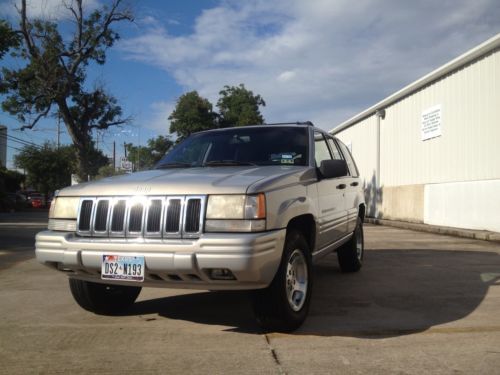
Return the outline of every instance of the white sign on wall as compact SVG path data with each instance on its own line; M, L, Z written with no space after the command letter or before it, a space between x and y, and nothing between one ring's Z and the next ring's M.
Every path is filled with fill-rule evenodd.
M442 135L441 130L442 120L442 116L441 105L437 105L427 109L422 112L421 121L421 140L424 141L433 138L438 137Z

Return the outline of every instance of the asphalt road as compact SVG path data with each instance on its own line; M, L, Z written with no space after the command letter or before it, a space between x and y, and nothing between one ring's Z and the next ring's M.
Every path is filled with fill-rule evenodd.
M45 268L32 259L33 234L43 223L22 215L9 221L0 216L0 373L131 373L288 374L333 373L343 374L370 373L492 374L500 372L500 253L499 244L377 226L365 226L366 248L365 264L360 273L346 275L339 272L335 256L326 257L315 269L315 282L310 315L302 328L292 334L263 333L254 322L245 293L144 289L133 309L122 316L109 317L96 315L80 309L73 301L67 286L66 276Z

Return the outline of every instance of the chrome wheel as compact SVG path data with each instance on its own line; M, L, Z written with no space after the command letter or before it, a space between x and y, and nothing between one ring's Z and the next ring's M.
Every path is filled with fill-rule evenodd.
M286 274L286 293L288 302L293 311L297 312L302 308L306 300L307 294L308 278L307 263L302 251L295 249L292 253L287 263Z

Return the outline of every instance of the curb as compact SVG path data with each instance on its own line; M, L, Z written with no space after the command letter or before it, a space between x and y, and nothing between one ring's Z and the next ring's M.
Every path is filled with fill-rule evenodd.
M383 225L412 230L419 231L465 238L489 241L500 242L500 233L487 231L465 229L433 225L400 221L372 218L366 217L364 222L377 225Z

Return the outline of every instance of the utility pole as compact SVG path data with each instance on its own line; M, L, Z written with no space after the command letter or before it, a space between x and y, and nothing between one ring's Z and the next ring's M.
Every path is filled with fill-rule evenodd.
M117 142L113 141L113 171L115 171L116 167L116 143Z
M126 159L127 157L127 153L126 144L125 140L123 144L124 150L124 155Z

